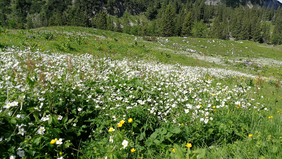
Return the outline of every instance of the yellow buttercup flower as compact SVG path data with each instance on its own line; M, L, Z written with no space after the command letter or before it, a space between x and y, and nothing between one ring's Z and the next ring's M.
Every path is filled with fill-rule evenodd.
M176 149L172 149L172 150L174 153Z
M186 147L191 148L192 146L192 144L191 143L187 143L186 146Z
M62 155L62 152L59 152L60 155Z
M129 123L133 122L133 120L134 119L130 118L128 120Z
M117 127L122 127L122 123L118 123Z
M50 144L55 144L57 140L57 138L53 139L50 141Z
M280 113L280 111L277 111L277 113Z
M251 137L253 137L253 134L249 134L248 136Z
M125 123L125 120L121 120L120 123L123 124Z
M133 148L130 150L132 153L136 151L137 150Z
M115 130L112 126L111 129L110 127L108 131L111 132L115 131Z

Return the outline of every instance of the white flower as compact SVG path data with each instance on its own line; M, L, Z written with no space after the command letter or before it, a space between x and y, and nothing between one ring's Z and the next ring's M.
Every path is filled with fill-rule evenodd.
M76 126L76 123L74 123L73 126Z
M128 141L127 140L123 140L122 144L124 149L128 146Z
M204 120L204 118L200 118L200 122L203 122Z
M189 113L189 109L184 109L185 113Z
M60 157L56 159L63 159L63 156Z
M41 135L45 134L44 133L44 131L40 130L38 130L37 133Z
M16 157L12 155L11 157L10 155L10 159L15 159Z
M60 114L57 119L59 120L63 120L61 119L63 118Z
M82 110L82 108L78 108L78 111L81 112Z
M40 127L37 132L38 134L43 135L45 130L45 128L44 127Z
M26 131L22 128L20 128L18 134L19 134L23 136L24 136L24 134Z
M60 138L60 139L55 142L57 143L55 144L60 145L64 142L62 142L62 138Z
M206 120L205 118L204 123L207 124L209 120L207 118Z
M17 153L20 157L24 157L25 156L25 152L23 150L19 150Z
M109 142L113 143L113 139L111 135L109 141Z

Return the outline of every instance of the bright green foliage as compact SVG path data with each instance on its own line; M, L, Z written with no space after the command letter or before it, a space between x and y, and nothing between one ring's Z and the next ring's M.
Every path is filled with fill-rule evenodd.
M263 40L265 43L269 43L270 41L270 25L264 22L262 26L262 36Z
M208 33L208 31L207 27L204 23L202 19L200 22L195 21L193 27L192 31L191 32L194 37L200 37L202 38L207 37Z
M99 14L97 14L95 19L96 25L97 28L100 29L106 30L107 28L107 17L105 12L101 11L100 10Z
M213 23L213 25L211 31L211 37L215 38L220 39L222 38L223 28L223 27L219 20L219 17L216 17Z
M113 29L117 32L122 32L121 24L119 19L118 18L115 26L115 29Z
M175 28L175 34L178 36L182 35L181 34L184 21L184 20L186 13L185 15L185 10L183 7L181 11L178 15L177 18L177 20Z
M110 15L109 17L108 15L107 20L107 30L114 31L114 26L113 21Z
M175 10L170 2L169 4L166 8L162 15L161 24L160 32L161 36L172 36L174 35L175 21Z
M191 12L188 12L185 17L184 22L182 28L181 35L184 36L190 36L192 35L191 31L192 31L194 23Z

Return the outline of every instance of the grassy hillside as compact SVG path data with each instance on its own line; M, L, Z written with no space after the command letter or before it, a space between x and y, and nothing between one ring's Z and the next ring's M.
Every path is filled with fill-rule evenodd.
M36 158L215 158L277 158L282 155L281 136L282 132L280 128L282 95L280 81L282 77L282 46L270 46L247 41L226 41L215 39L207 39L184 37L137 37L126 34L81 27L50 27L30 30L2 30L0 38L0 122L1 126L0 139L1 158L17 157Z

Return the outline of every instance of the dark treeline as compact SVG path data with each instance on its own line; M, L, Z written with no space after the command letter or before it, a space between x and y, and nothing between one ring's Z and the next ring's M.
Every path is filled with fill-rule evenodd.
M100 29L109 30L143 36L179 36L208 37L229 40L227 39L233 38L237 40L251 40L256 42L272 44L282 44L282 10L278 7L276 10L272 7L259 7L261 1L251 0L256 5L251 9L245 5L245 1L225 0L224 5L217 5L217 6L206 4L204 0L145 0L1 0L0 5L0 25L8 28L21 29L27 29L50 26L73 26L94 27ZM129 22L129 15L138 15L143 13L149 21L145 21ZM272 25L275 26L272 35L270 31ZM123 16L123 22L118 18Z

